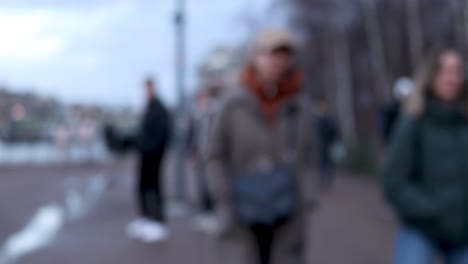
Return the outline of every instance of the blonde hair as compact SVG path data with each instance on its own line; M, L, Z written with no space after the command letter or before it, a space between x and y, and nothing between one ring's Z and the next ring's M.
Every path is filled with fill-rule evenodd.
M409 115L415 117L420 117L424 112L427 98L432 92L434 79L440 69L440 65L442 56L448 53L454 53L462 58L463 57L461 52L454 48L442 48L442 49L433 50L415 76L415 86L413 92L406 100L404 110ZM463 92L460 99L460 104L459 106L463 113L468 116L468 101L467 92L466 79L464 76Z

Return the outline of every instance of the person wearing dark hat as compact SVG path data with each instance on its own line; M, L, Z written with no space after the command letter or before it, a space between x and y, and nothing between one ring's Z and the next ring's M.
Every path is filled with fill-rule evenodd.
M288 32L278 29L269 29L259 33L254 42L252 52L248 62L241 71L239 87L223 103L215 121L208 153L209 163L208 169L213 188L218 216L222 227L223 238L235 240L237 245L243 249L244 259L234 262L239 263L281 264L306 263L304 256L305 237L307 226L307 216L315 207L316 188L313 170L313 134L310 122L308 101L303 95L303 74L294 62L296 48ZM220 249L222 256L227 248L220 242Z

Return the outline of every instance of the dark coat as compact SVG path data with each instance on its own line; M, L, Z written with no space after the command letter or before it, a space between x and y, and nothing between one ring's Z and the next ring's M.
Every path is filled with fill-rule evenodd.
M316 118L315 125L317 132L318 140L317 138L319 154L319 167L328 167L332 165L332 161L331 148L338 138L337 130L333 121L329 116L325 115L321 115Z
M464 115L455 109L433 100L427 102L426 110L422 116L418 118L406 116L402 117L396 129L384 171L384 187L389 200L394 207L402 222L421 231L436 242L450 243L456 245L468 245L468 122Z
M143 119L141 124L137 141L138 143L138 149L144 154L155 154L161 151L164 151L168 144L170 140L171 130L171 121L170 116L168 112L158 99L155 98L149 102L146 110L143 116Z
M109 150L115 154L124 154L134 149L135 147L135 141L134 134L130 135L127 133L123 133L117 129L115 125L108 123L104 125L102 133L106 144Z
M381 135L383 142L383 143L388 144L390 141L392 134L393 131L398 120L399 114L400 116L401 103L397 101L395 101L383 108L380 114L380 127Z

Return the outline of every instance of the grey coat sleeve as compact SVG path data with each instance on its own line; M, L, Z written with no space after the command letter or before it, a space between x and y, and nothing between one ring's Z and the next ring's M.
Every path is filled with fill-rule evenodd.
M229 178L229 171L228 163L230 146L229 145L229 134L231 122L230 121L230 111L229 103L225 102L221 108L215 119L211 133L210 141L208 145L207 156L208 163L207 168L208 177L210 184L210 189L216 204L216 214L220 222L221 234L228 235L235 229L236 221L234 206Z
M208 166L208 176L212 185L211 189L217 201L224 201L228 199L229 195L229 188L227 176L227 165L228 143L228 128L229 122L227 122L228 114L227 106L223 106L220 112L215 119L212 130L207 152Z

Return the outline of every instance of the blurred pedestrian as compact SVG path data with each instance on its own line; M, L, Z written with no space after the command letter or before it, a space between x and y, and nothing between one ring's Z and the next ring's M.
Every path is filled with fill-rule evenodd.
M209 173L214 186L218 214L221 218L222 237L245 249L245 258L235 263L285 264L294 263L305 263L304 254L308 211L314 208L314 198L313 159L311 155L313 137L308 100L302 96L303 75L294 62L296 51L289 33L276 29L270 29L262 32L256 37L249 63L242 69L239 88L223 104L215 122L209 153ZM224 255L224 243L220 242L220 253Z
M96 142L97 132L97 128L96 121L89 116L83 115L80 119L78 124L77 135L77 140L79 148L83 150L83 160L89 163L94 162L94 149Z
M396 123L400 114L402 105L411 94L413 89L413 84L410 78L402 77L397 80L393 89L393 101L386 105L381 111L380 124L381 135L383 143L387 146L389 143Z
M207 160L208 148L211 137L211 133L214 119L218 110L219 93L222 85L218 83L213 83L208 86L199 92L196 99L197 103L196 110L194 116L194 127L192 149L191 147L196 170L200 202L200 213L195 219L195 227L201 231L211 234L216 233L218 229L218 225L214 215L214 202L211 194L209 190L209 186L207 174Z
M67 163L70 161L71 157L71 133L69 128L65 125L61 125L56 129L54 137L56 146L58 149L58 155L59 161L63 163Z
M418 76L414 93L408 102L394 135L384 173L384 187L389 200L393 206L401 223L396 244L395 264L420 264L433 263L435 254L441 254L447 264L468 264L468 161L466 160L468 152L468 94L464 73L466 69L462 54L454 49L444 49L431 55Z
M138 206L139 206L141 218L134 221L129 225L128 230L130 236L148 242L157 242L166 238L169 232L165 222L165 204L162 189L161 164L169 142L171 126L170 115L158 98L157 99L154 83L150 78L145 83L145 89L147 100L147 107L144 114L137 140L140 158L139 171L139 179L137 191Z
M319 156L318 154L319 162L320 182L323 189L329 191L333 189L334 182L334 178L333 171L334 163L332 155L332 149L334 145L338 139L338 135L337 131L336 126L330 114L330 111L328 103L324 101L316 103L316 111L315 126L317 130Z

